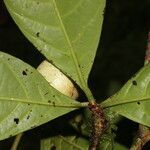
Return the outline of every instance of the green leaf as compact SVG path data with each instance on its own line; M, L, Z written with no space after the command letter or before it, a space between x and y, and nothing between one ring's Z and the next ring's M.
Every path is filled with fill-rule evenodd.
M48 150L52 149L63 150L88 150L89 144L88 140L84 139L85 138L78 137L78 138L74 136L62 137L64 136L57 136L53 137L46 139L41 140L41 150Z
M105 136L104 134L100 141L99 148L99 150L113 150L113 146L114 145L113 141L114 143L113 134L112 135L110 134L106 134Z
M125 146L121 144L116 142L114 145L114 150L128 150L130 149Z
M87 91L87 82L88 76L92 66L96 51L99 39L102 26L103 16L103 12L105 4L105 0L41 0L5 0L5 3L11 15L21 30L25 35L37 48L47 59L51 61L60 69L66 74L70 76L84 91Z
M48 83L36 70L20 60L9 55L4 53L0 52L0 140L7 138L11 136L40 125L62 115L67 113L80 107L82 104L62 94L49 85Z
M130 119L141 124L143 124L147 126L150 126L150 108L149 110L150 102L150 65L147 65L141 69L136 75L136 76L130 79L123 87L118 93L111 97L107 100L102 103L103 106L106 107L110 107L110 110L113 111L117 112L117 113Z

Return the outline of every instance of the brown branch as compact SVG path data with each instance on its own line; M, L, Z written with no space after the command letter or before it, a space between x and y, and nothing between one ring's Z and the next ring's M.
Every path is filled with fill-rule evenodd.
M91 103L89 103L89 108L91 112L92 116L91 117L91 123L92 127L91 131L90 142L89 150L96 150L99 143L99 141L103 134L105 130L106 126L106 121L104 115L104 113L102 107L95 102Z
M150 141L150 128L143 125L139 125L139 129L138 134L131 148L129 149L132 150L142 150L143 146L149 141Z
M19 133L18 136L17 134L12 145L11 150L17 150L19 144L22 137L23 133Z
M145 64L144 62L145 65L149 63L150 61L150 33L149 31L147 41L147 45L145 57Z

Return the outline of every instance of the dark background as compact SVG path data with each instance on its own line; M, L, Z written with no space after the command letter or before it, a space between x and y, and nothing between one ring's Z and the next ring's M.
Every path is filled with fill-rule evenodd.
M96 57L90 76L89 81L89 85L96 99L101 100L106 98L111 95L115 92L135 73L143 66L144 57L145 53L147 40L147 36L150 26L150 0L107 0L107 5L105 9L103 28L102 32L99 46ZM0 50L10 54L19 58L23 60L33 66L36 67L44 58L22 34L9 15L4 5L2 0L0 2ZM20 147L21 150L34 149L38 150L40 146L39 144L40 138L46 135L49 125L53 130L57 124L60 132L65 129L58 124L60 118L53 120L52 122L27 132L24 135L21 142ZM122 143L128 146L131 142L134 133L132 131L137 129L137 124L134 123L126 119L125 119L117 126L119 126L117 139ZM0 150L9 150L12 143L13 138L0 142ZM68 115L63 118L68 118Z

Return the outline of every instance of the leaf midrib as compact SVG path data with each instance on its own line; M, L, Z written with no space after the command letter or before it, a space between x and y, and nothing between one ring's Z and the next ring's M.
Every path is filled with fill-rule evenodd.
M55 102L55 106L53 103L40 102L39 100L31 101L27 100L29 99L25 99L21 98L23 99L19 98L13 98L7 97L9 98L5 97L0 97L0 101L8 101L15 102L19 103L17 102L21 103L32 104L38 105L49 106L58 107L73 108L87 107L88 103L86 102L82 103L78 103L74 104L76 103L72 103L65 105L67 104L57 104L57 102Z
M60 22L60 26L62 31L63 32L67 42L70 48L69 49L71 53L71 56L75 65L76 70L77 72L78 78L83 89L86 87L86 83L82 75L81 70L79 67L79 63L76 55L74 52L74 49L72 45L66 30L64 24L60 15L60 12L59 11L55 0L52 0L52 1L54 5L55 10L59 21Z
M120 105L132 103L146 101L150 101L150 97L146 97L144 98L131 99L121 100L123 101L116 100L113 98L109 99L111 98L109 98L100 104L105 108L112 107Z

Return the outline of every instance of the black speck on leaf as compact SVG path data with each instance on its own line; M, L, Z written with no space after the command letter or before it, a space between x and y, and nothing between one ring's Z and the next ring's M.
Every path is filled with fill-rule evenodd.
M40 33L38 32L37 31L36 36L39 37Z
M36 127L38 126L35 125L30 128L32 129Z
M50 60L48 61L52 64L54 64L52 60Z
M23 75L27 75L26 71L23 70L22 73Z
M43 95L47 95L49 93L47 92Z
M30 104L31 103L28 103L28 107Z
M55 97L55 95L52 96Z
M48 103L51 103L50 99L49 101L48 99Z
M28 115L27 118L28 119L31 117Z
M39 2L37 2L37 5L39 5Z
M43 115L40 115L40 117L43 117Z
M52 102L54 107L55 107L55 102Z
M49 149L52 150L56 150L56 146L54 145Z
M132 82L133 85L137 86L137 83L134 79Z
M140 105L140 102L137 102L138 105Z
M9 139L10 138L14 135L9 135Z
M11 58L8 58L8 62L10 59Z
M19 118L14 118L14 122L17 124L19 124Z

